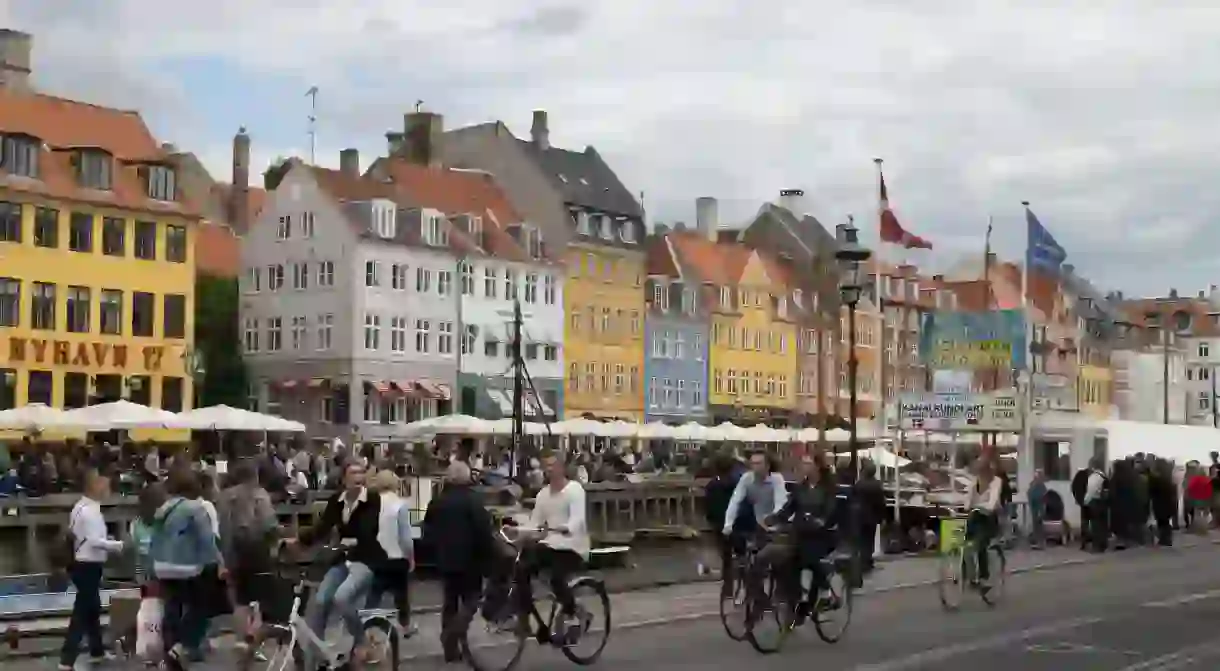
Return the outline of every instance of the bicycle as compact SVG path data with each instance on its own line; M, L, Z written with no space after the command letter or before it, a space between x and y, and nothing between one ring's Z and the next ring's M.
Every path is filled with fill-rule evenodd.
M732 640L740 642L747 639L747 625L745 609L745 580L752 570L758 547L752 540L748 540L741 552L734 551L732 559L726 568L727 575L722 576L722 580L732 580L734 588L730 594L722 587L719 609L720 619L728 637ZM740 614L740 626L732 622Z
M746 626L747 638L755 650L763 654L772 654L778 652L795 629L810 621L814 623L817 634L824 642L833 644L841 640L849 627L853 610L856 558L853 552L833 552L819 560L819 569L825 577L827 588L824 594L819 590L811 603L813 587L800 586L799 602L795 606L785 603L778 578L773 570L763 586L764 593L758 596L750 595L746 601ZM757 626L769 611L778 629L773 645L758 635ZM831 619L837 616L842 616L842 622L837 625ZM802 584L804 574L808 569L802 569Z
M292 604L282 622L263 622L261 632L264 645L268 642L277 643L281 648L267 655L266 671L284 671L290 668L296 671L347 671L353 668L352 641L325 641L325 632L313 632L302 613L302 607L308 600L311 589L317 589L302 570L294 582ZM359 613L362 624L363 638L367 641L378 636L385 636L387 650L378 658L364 661L362 667L378 666L389 671L397 671L400 657L397 615L396 609L361 609ZM338 559L344 562L348 546L330 546L324 555L338 553ZM307 653L313 653L315 660L311 667L306 666ZM251 606L258 612L259 605L255 602Z
M960 608L962 596L967 588L976 591L985 604L992 607L998 604L1003 595L1006 581L1006 560L1002 544L994 539L988 546L991 585L982 585L978 577L978 551L977 540L966 538L966 517L955 516L942 521L940 571L938 586L940 601L946 610L955 611Z
M523 534L544 534L547 529L519 527L507 522L497 531L497 536L513 553L507 594L499 595L497 587L489 584L476 604L469 604L461 615L462 621L456 635L461 655L473 671L509 671L517 666L523 655L526 642L532 635L540 644L558 648L567 659L578 665L587 666L596 662L606 647L611 630L611 613L609 597L604 582L598 578L585 574L573 576L567 584L573 593L582 588L592 589L605 615L601 641L587 654L578 653L575 647L592 633L592 614L577 605L576 626L561 621L563 614L558 600L553 600L548 617L543 618L537 607L537 597L525 607L520 605L517 590L521 589L519 567L524 550L528 543ZM511 658L504 666L490 666L479 659L469 637L469 630L476 612L487 615L490 610L494 619L486 623L487 633L510 633L513 638ZM515 539L507 531L513 528L517 530Z

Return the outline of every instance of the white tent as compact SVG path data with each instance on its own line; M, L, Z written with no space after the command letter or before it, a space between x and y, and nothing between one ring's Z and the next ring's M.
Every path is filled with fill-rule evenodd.
M679 440L690 441L713 441L722 439L720 432L713 428L691 421L680 426L672 428L672 438Z
M496 435L511 435L513 419L509 418L501 419L487 422L488 433ZM527 435L548 435L548 430L547 425L542 423L523 422L523 432ZM555 430L555 426L551 426L551 435L561 435Z
M645 439L670 439L675 437L678 429L660 422L652 422L639 427L638 437Z
M43 404L29 404L21 407L0 411L0 430L40 431L45 429L66 427L65 418L66 412Z
M406 424L403 428L403 432L409 436L454 435L478 435L491 433L490 423L484 420L469 415L459 414L434 417Z
M120 400L68 411L63 414L64 426L71 426L93 431L107 431L117 429L155 428L185 428L175 413L138 404L124 400Z
M305 431L305 425L279 417L223 405L219 405L187 411L177 416L179 427L200 430L250 431L263 432L288 432L299 433Z

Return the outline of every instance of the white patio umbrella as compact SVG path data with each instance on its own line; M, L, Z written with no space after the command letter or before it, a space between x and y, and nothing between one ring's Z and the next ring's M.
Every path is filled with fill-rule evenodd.
M154 428L185 428L175 413L142 405L125 400L120 400L68 411L63 414L64 426L72 426L93 431L107 431L115 429Z
M184 412L178 416L179 425L183 428L202 430L273 432L290 432L297 433L305 431L305 426L301 423L275 416L223 405L217 405Z
M670 427L671 437L677 440L690 441L702 441L721 440L718 432L713 428L691 421L677 427Z
M736 425L730 422L724 422L713 428L722 433L722 440L744 442L752 441L752 435L748 429Z
M556 434L560 434L572 436L603 436L605 423L591 419L578 417L561 421L552 425L552 429Z
M504 418L497 420L487 422L488 433L496 435L511 435L512 431L512 418ZM523 432L527 435L547 435L547 425L542 423L523 422ZM551 425L551 435L562 435L554 429L556 425Z
M412 436L442 435L480 435L490 433L489 422L469 415L459 414L434 417L406 424L403 428L403 432L407 435Z
M636 437L640 429L640 425L635 423L621 420L616 420L605 424L603 437L622 438Z
M0 411L0 430L40 431L45 429L65 427L64 418L67 412L42 404L35 403L3 411Z
M754 426L744 429L743 435L748 435L749 437L745 439L751 442L783 442L789 439L787 434L764 424L758 424Z
M640 426L637 434L639 438L652 440L653 439L669 439L676 438L677 428L667 425L662 422L652 422L647 424Z

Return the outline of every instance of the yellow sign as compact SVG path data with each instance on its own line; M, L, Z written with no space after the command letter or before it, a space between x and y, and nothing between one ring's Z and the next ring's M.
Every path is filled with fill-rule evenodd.
M961 342L943 340L935 343L934 350L930 355L929 362L933 367L943 369L972 369L1007 368L1011 366L1013 351L1012 342L1000 340Z
M42 365L67 365L81 367L126 369L129 364L129 350L136 348L121 344L111 344L100 342L81 342L73 343L68 341L19 337L9 337L7 352L9 363L32 363ZM144 371L157 372L161 371L165 348L161 346L139 346Z
M960 548L965 543L966 529L966 520L961 518L946 518L941 520L940 525L940 552L943 554L948 554Z

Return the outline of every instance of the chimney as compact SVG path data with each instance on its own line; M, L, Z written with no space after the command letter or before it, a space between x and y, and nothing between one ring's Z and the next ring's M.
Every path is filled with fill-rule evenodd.
M230 191L228 217L230 226L240 235L244 235L248 230L250 224L249 219L249 184L250 140L247 130L243 125L234 137L233 142L232 187Z
M1065 276L1070 276L1074 275L1074 265L1065 263L1061 265Z
M1171 288L1169 294L1169 298L1172 299L1178 299L1179 296L1177 291L1176 288Z
M533 113L531 132L532 143L537 150L544 151L550 148L549 139L549 132L547 111L540 109L535 109Z
M391 131L386 133L387 145L387 156L392 157L399 156L402 152L404 148L404 133L396 131Z
M713 197L697 197L696 202L696 221L697 231L706 239L714 242L717 238L718 218L718 200Z
M359 177L360 171L358 150L354 148L347 148L340 151L340 171L345 174L354 177Z
M1203 290L1200 290L1199 289L1197 299L1202 300L1206 298L1206 294Z
M166 154L174 154L178 152L178 148L172 143L166 142L161 145L161 150Z
M807 213L807 208L804 201L805 192L801 189L785 189L780 191L780 196L778 204L791 212L795 217L800 218L804 217Z
M437 167L441 164L440 145L443 133L443 116L432 112L418 111L405 114L405 141L403 155L409 162L418 165L432 167Z
M14 92L25 93L31 91L30 82L33 42L33 35L10 29L0 29L0 88Z

